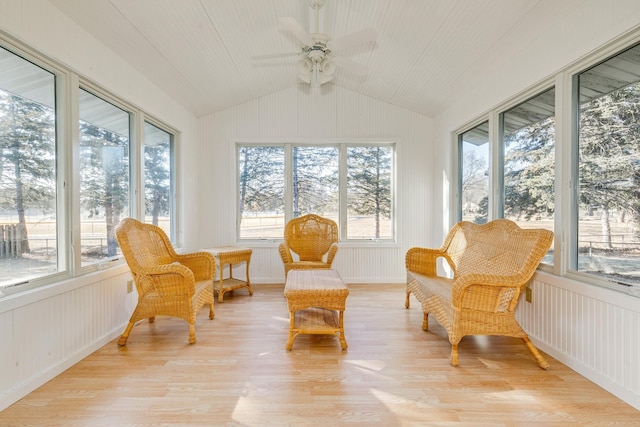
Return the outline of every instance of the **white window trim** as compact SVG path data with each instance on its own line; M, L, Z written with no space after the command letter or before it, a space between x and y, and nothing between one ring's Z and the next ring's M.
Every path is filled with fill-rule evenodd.
M316 138L310 139L304 138L300 139L282 138L237 138L234 145L234 166L236 218L236 243L254 246L273 246L279 244L283 239L240 239L240 232L241 220L238 205L239 184L238 173L238 148L242 146L285 146L285 224L290 220L293 212L292 199L292 181L288 178L292 175L290 158L291 159L293 146L317 146L336 147L339 151L339 219L340 245L347 247L358 247L376 245L397 246L397 217L396 213L397 199L397 156L398 143L396 138ZM347 219L346 207L347 199L347 172L346 149L351 146L377 146L391 146L393 150L391 184L392 198L391 202L392 228L392 237L388 239L347 239L346 233Z

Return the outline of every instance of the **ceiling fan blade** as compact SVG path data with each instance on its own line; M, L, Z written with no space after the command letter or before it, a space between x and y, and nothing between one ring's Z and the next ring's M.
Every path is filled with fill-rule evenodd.
M361 76L368 74L368 67L359 63L343 57L337 57L337 56L330 59L338 66L354 74Z
M368 28L361 30L336 39L328 42L327 47L334 51L347 49L361 44L376 40L377 36L377 31L373 28Z
M291 33L301 42L306 46L313 46L314 42L310 35L305 31L295 18L289 17L280 17L279 20L281 24L285 29Z

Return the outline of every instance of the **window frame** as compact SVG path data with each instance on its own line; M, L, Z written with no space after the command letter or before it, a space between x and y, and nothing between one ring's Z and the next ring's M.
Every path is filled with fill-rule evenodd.
M129 188L128 201L128 213L123 212L123 217L136 217L135 199L136 189L134 176L137 148L140 144L139 135L136 131L136 115L131 106L98 87L88 82L80 80L79 85L76 91L75 108L78 112L78 120L75 124L78 136L73 148L75 154L72 170L81 171L80 152L80 135L79 122L80 111L79 92L82 90L119 109L126 113L128 117L129 138L128 145L128 154L129 158L128 167ZM122 254L104 257L88 263L82 264L81 242L82 234L81 228L82 222L82 213L80 184L81 180L79 174L73 177L78 181L78 192L73 194L74 210L77 214L78 228L78 233L74 233L74 247L78 249L74 251L74 271L89 271L101 270L108 267L109 263L122 259Z
M69 101L66 96L67 92L69 73L64 67L40 54L35 50L16 40L4 35L0 37L0 47L14 55L53 75L54 79L55 162L56 208L56 271L29 279L18 279L0 287L0 297L33 289L71 276L71 270L69 263L69 242L67 238L70 228L67 216L68 194L65 190L68 179L68 170L66 166L69 150L65 143L65 126L69 118Z
M129 115L130 140L129 145L129 216L144 219L144 182L142 178L143 169L144 125L145 121L169 133L172 139L172 198L173 209L171 222L172 226L172 241L179 247L179 206L177 202L177 185L179 181L179 172L178 167L180 132L165 122L149 115L142 109L86 78L72 69L39 52L22 42L6 34L0 34L0 47L54 75L55 89L56 186L56 205L57 271L24 281L17 278L0 288L0 297L18 294L47 285L57 285L70 278L78 278L97 271L124 265L124 258L120 255L82 266L80 258L80 181L78 176L80 139L79 122L79 90L82 89L126 111Z
M497 111L497 137L498 143L496 149L497 153L496 170L497 168L496 198L496 217L501 218L505 218L505 210L507 206L505 185L507 181L505 178L505 157L507 153L506 148L505 116L514 110L532 101L540 103L549 92L553 91L553 114L533 122L530 122L524 127L553 117L553 150L554 162L553 181L554 201L553 228L551 231L556 232L556 219L555 221L557 204L555 201L556 197L558 166L556 159L558 150L557 143L557 117L556 112L557 104L556 87L554 83L540 88L532 94L530 93L525 97L507 108L503 108ZM547 253L541 264L554 266L555 255L549 257ZM550 252L555 254L554 246L552 245ZM537 111L538 112L545 107L551 104L546 104ZM545 261L550 258L552 258L550 263ZM530 223L535 226L535 222Z
M339 153L338 166L339 181L338 186L339 195L338 220L340 242L350 244L397 244L397 217L396 213L397 195L396 187L397 177L397 142L392 139L373 139L369 140L333 139L311 140L307 139L299 140L279 139L275 140L237 139L234 146L235 167L236 242L244 244L252 244L280 242L283 238L241 238L241 215L238 198L240 191L239 166L239 149L244 146L280 146L284 148L284 171L285 177L284 188L284 224L293 218L293 211L292 154L294 146L336 147ZM366 147L385 146L391 147L392 151L391 168L391 238L379 239L347 239L347 147L362 146Z
M577 270L577 253L578 225L579 177L578 168L579 106L577 96L577 75L618 55L628 49L640 44L640 30L635 30L627 33L587 56L570 64L530 87L497 105L451 132L453 182L451 184L454 196L449 219L451 223L458 222L461 208L461 192L462 154L459 142L462 134L486 120L489 120L490 146L490 160L496 161L495 166L490 166L490 186L495 187L489 194L489 220L501 217L501 212L503 208L504 190L500 175L503 170L501 150L502 140L500 128L500 114L550 89L555 86L555 166L554 187L555 195L553 264L541 264L539 270L551 273L557 276L627 293L632 289L638 289L639 285L622 285L613 278L605 278L589 273Z
M505 197L504 184L504 163L503 130L501 125L503 114L518 106L555 87L556 134L555 143L556 168L554 181L555 199L554 230L559 230L557 214L560 208L559 204L561 199L558 195L558 176L560 167L558 164L560 145L558 137L558 112L560 99L555 77L546 79L525 91L492 108L483 115L451 132L455 152L453 168L455 180L453 184L456 190L452 209L451 224L461 220L462 196L462 142L461 138L463 134L483 124L488 121L489 179L488 204L487 221L504 217L504 201ZM557 272L556 266L559 262L560 254L563 248L559 244L559 236L555 235L554 240L553 262L549 264L542 262L539 267L540 271Z
M149 124L170 135L169 150L170 159L169 163L170 173L170 190L169 201L170 223L170 232L167 233L170 240L174 245L179 246L178 237L178 230L177 223L178 219L177 192L176 188L177 182L177 171L178 143L180 132L168 125L148 115L140 114L139 121L143 124L138 128L142 129L142 134L140 137L140 164L139 168L141 176L139 180L141 187L137 192L141 196L140 200L136 200L135 206L140 206L142 210L141 216L144 218L146 210L145 203L145 184L144 149L145 145L144 140L144 128L145 124Z
M492 204L492 199L491 195L492 183L491 175L493 162L492 161L492 127L488 117L484 117L464 127L464 129L456 133L456 142L454 145L456 154L453 158L457 159L456 171L456 190L455 205L452 210L455 216L455 222L463 221L463 210L464 202L462 199L464 195L463 191L464 155L464 142L463 135L487 124L488 139L487 144L488 153L487 160L487 170L490 172L487 180L487 191L488 201L487 222L493 218L494 210L491 208Z
M581 114L580 97L580 76L585 73L621 55L627 51L633 49L640 51L640 37L631 37L627 35L602 48L597 54L575 65L567 75L571 89L570 93L571 113L571 130L569 143L571 179L573 184L571 188L571 201L570 212L571 216L570 231L566 252L566 275L575 279L627 293L640 289L640 279L633 281L623 281L608 274L598 274L579 270L579 241L581 185L580 172L580 118ZM600 96L601 97L627 86L623 86L614 89ZM629 84L640 84L640 79ZM640 255L635 258L640 262ZM594 96L591 100L599 98Z

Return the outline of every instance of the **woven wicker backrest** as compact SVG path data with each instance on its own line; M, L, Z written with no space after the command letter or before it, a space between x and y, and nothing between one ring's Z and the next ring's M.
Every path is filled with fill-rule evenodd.
M322 261L323 255L327 253L331 245L338 242L338 228L335 221L312 214L308 214L291 220L286 224L285 229L284 238L290 249L298 255L301 261Z
M173 247L165 233L162 229L154 225L143 223L131 218L125 218L120 223L116 229L116 236L125 258L131 270L135 273L142 267L147 267L155 265L167 264L173 262L177 256Z
M521 273L528 277L532 276L540 262L552 244L553 232L543 229L522 229L515 222L505 219L498 219L485 224L477 224L463 221L458 223L452 228L443 245L443 249L447 252L449 261L457 276L471 273L501 275L510 275Z

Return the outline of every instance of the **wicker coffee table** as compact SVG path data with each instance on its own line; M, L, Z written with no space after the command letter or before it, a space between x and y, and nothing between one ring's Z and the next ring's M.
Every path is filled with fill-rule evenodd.
M300 334L334 334L338 336L343 350L348 347L345 338L343 321L346 299L350 291L342 280L337 271L329 269L320 269L316 270L292 270L288 272L284 293L287 300L290 317L290 325L288 341L286 345L286 350L291 350L295 339Z

